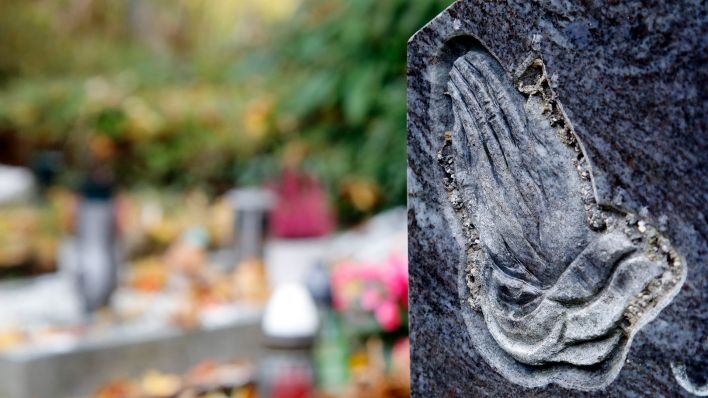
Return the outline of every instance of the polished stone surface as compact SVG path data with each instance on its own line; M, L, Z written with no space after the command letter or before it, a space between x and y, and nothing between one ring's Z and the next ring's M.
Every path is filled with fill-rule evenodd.
M478 4L458 2L415 35L409 45L409 245L411 281L411 324L413 388L415 396L576 396L690 396L688 389L699 394L706 381L706 243L707 155L705 103L705 13L698 2L668 5L627 2L607 5L586 3L582 6L558 1L541 5L512 0L503 4ZM440 112L439 66L478 45L495 55L510 77L519 71L530 58L538 57L545 65L549 82L589 157L597 202L643 219L667 237L685 261L687 278L672 303L636 334L621 372L608 386L590 393L563 389L555 383L541 388L523 387L504 378L475 347L475 325L469 323L471 307L459 282L467 251L458 229L450 223L455 217L439 156L451 124Z

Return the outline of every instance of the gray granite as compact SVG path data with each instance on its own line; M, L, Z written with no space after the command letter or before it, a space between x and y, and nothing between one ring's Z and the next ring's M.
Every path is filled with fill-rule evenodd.
M613 3L526 2L478 3L459 1L414 35L409 44L409 172L409 241L411 297L412 384L414 396L688 396L701 391L707 380L706 293L706 205L708 193L706 118L706 8L701 2L658 3L623 2ZM479 81L471 81L472 88L509 76L509 85L493 87L496 92L524 86L524 71L538 59L548 83L544 89L482 100L534 120L531 104L536 91L554 110L545 116L552 126L569 126L557 135L577 145L579 177L591 174L591 195L565 195L561 192L582 192L582 178L549 176L556 200L563 199L576 210L548 224L557 229L554 240L529 243L536 248L550 245L550 258L558 258L558 264L544 263L523 275L495 265L541 291L553 290L553 284L574 287L547 295L575 305L611 284L608 274L598 271L595 283L578 288L580 278L566 275L591 270L592 261L573 266L569 260L592 257L593 243L601 236L620 252L624 237L612 233L617 225L640 250L652 259L648 242L664 241L669 265L676 264L674 282L659 287L649 305L624 302L613 306L624 310L619 326L628 339L613 343L612 365L588 369L589 353L561 357L587 374L570 377L544 361L558 361L559 356L520 354L499 335L489 338L490 313L483 300L475 302L494 278L484 273L470 281L470 264L494 263L504 259L504 250L494 250L498 237L514 235L505 225L536 225L528 220L543 219L543 206L530 204L531 214L523 213L507 191L486 190L484 169L458 158L479 158L457 142L460 137L474 137L481 128L461 128L484 118L462 112L470 103L463 95L455 97L456 86L463 92L466 84L447 85L452 64L471 51L492 56L470 60L470 66L496 59L500 68L480 69ZM537 180L545 178L543 161L563 169L563 148L545 137L543 145L551 145L551 158L534 158L510 148L505 171L497 181L503 187L506 181L523 181L525 169ZM539 329L526 326L510 333L522 342ZM569 241L576 239L590 250L569 249ZM492 217L497 192L504 208ZM636 230L651 232L655 238L635 237ZM510 254L523 254L518 248L512 236ZM451 111L450 101L468 104ZM470 260L480 253L492 260ZM496 361L513 352L511 362ZM572 220L583 212L587 220ZM526 99L526 108L513 103ZM513 375L512 365L524 370ZM657 276L661 269L647 265Z

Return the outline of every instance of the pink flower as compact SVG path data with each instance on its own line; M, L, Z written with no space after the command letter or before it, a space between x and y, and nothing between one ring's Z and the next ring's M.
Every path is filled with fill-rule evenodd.
M375 316L377 320L385 331L393 331L401 326L402 320L400 312L395 302L389 301L384 301L377 309L376 307Z
M375 288L368 287L364 292L361 298L361 305L364 310L368 311L372 311L376 308L382 303L383 299L379 290Z
M364 263L359 266L356 270L356 275L364 281L375 282L380 281L382 272L381 267L377 264L368 263Z
M353 271L357 265L353 263L349 262L342 262L336 266L333 272L331 277L333 286L336 287L344 284L353 278Z
M384 263L366 263L344 262L335 267L332 276L332 285L334 304L335 308L340 311L349 309L354 305L360 304L359 309L371 312L379 311L378 308L386 302L394 306L402 306L408 309L408 263L406 255L393 255ZM388 319L384 314L380 319L387 319L392 326L397 321L395 328L400 325L400 312L394 318ZM389 310L384 309L380 311L384 313Z
M382 278L388 290L393 297L401 301L401 302L407 309L408 303L408 266L407 259L403 256L392 256L383 272Z

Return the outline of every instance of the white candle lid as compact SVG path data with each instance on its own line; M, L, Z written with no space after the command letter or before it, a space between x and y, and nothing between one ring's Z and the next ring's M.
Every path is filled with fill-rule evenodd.
M302 284L294 283L283 283L277 287L267 305L262 324L263 333L270 338L283 339L297 339L314 337L318 331L319 321L316 306L310 294Z

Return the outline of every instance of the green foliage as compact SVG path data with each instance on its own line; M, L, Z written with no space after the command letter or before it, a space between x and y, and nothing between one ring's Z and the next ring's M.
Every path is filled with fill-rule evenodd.
M372 182L381 196L372 208L352 207L347 199L338 201L340 213L345 220L352 221L383 207L405 204L406 171L406 44L409 37L451 2L443 0L355 0L315 0L306 2L292 20L278 31L271 46L253 50L253 58L274 60L267 72L270 78L268 86L278 99L276 117L297 120L296 131L299 139L310 147L305 164L324 177L339 195L346 195L347 183L352 177ZM282 128L276 146L286 144L293 134Z
M177 4L171 0L108 2L92 0L59 0L52 2L4 0L0 3L0 53L14 56L0 58L0 162L31 163L33 152L42 149L60 150L65 154L66 180L100 161L109 164L125 187L145 184L186 188L203 185L218 193L238 183L255 184L276 176L285 167L295 166L310 170L324 179L345 223L354 222L385 207L405 204L406 42L411 35L444 8L452 0L303 0L293 15L288 1L238 0L191 0Z

